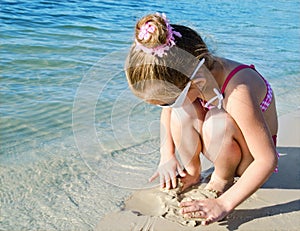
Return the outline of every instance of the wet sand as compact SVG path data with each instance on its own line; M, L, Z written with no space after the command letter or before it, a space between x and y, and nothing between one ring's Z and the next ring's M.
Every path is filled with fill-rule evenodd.
M195 186L187 192L179 193L178 189L161 191L157 188L144 190L135 191L125 202L125 206L120 211L116 211L108 214L98 223L96 230L111 230L115 231L120 230L155 230L159 231L176 230L182 231L191 230L256 230L300 230L300 141L300 110L295 111L279 118L278 151L280 153L279 168L279 172L273 174L263 186L249 198L240 205L222 221L204 227L199 224L202 220L190 220L185 218L179 213L178 202L184 200L208 198L215 197L214 193L210 193L204 190L205 183ZM203 180L207 183L207 178Z

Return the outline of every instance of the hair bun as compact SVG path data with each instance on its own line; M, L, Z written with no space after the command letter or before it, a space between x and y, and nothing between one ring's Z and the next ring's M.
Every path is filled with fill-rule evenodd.
M152 48L165 44L167 41L168 32L167 27L165 20L161 15L157 13L158 14L152 14L145 16L139 20L137 24L136 23L135 34L136 41L137 41L144 46L148 48Z
M175 36L182 37L180 33L174 30L167 19L165 14L155 13L157 14L151 14L144 17L137 23L135 33L136 37L135 41L137 50L141 50L148 54L157 55L161 57L173 46L175 45Z

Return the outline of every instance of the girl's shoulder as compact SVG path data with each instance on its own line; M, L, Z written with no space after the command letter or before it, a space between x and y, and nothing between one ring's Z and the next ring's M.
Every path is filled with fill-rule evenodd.
M244 64L233 61L229 61L227 65L227 70L225 71L226 75L222 88L222 92L226 101L234 100L235 102L252 99L256 103L260 102L264 97L266 93L266 86L264 80L257 70L255 70L254 66Z

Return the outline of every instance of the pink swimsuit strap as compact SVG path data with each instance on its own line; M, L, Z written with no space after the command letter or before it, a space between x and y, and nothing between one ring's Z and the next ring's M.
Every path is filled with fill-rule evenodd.
M224 83L221 89L221 93L224 94L226 88L229 82L235 74L241 70L246 68L250 68L256 71L259 75L264 81L266 85L267 89L267 92L263 100L260 104L260 107L263 112L267 110L268 107L271 103L273 95L273 92L271 87L267 80L255 69L254 65L245 65L243 64L236 67L236 68L232 70L226 78Z
M245 64L241 65L240 65L236 67L236 68L232 70L226 78L224 83L221 89L221 94L224 94L226 88L229 82L236 73L243 69L248 68L252 68L253 70L254 66L253 67L248 65L243 65Z

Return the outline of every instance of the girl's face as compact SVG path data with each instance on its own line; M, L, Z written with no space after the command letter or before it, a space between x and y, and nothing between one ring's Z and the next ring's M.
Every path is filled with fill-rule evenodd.
M173 104L179 96L181 93L183 91L176 86L175 85L165 81L159 80L148 80L150 81L145 81L143 84L143 89L145 89L141 92L136 92L136 96L140 97L142 99L146 102L157 106L164 106Z
M151 98L147 99L143 99L148 103L161 107L175 108L179 108L187 105L192 103L198 98L199 98L203 99L203 95L201 90L199 89L203 88L202 84L205 82L203 78L199 78L197 79L189 82L184 89L180 92L179 96L175 97L169 96L162 96L160 97L156 95L156 98Z
M204 63L206 59L202 59L198 64L192 74L190 78L190 80L186 85L177 98L173 100L173 103L169 104L171 103L158 104L158 106L164 107L179 108L183 106L187 100L188 97L187 96L190 91L192 85L194 85L194 83L198 83L194 86L198 86L200 82L203 82L203 78L198 78L200 70L199 72L199 70ZM192 102L195 100L191 101Z

